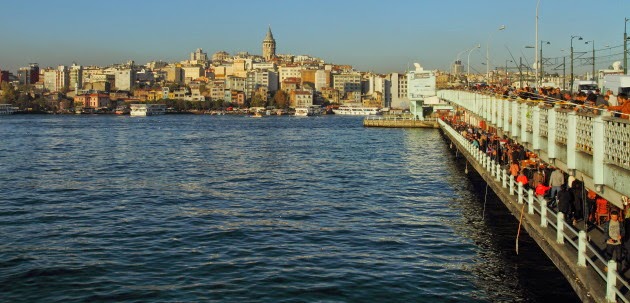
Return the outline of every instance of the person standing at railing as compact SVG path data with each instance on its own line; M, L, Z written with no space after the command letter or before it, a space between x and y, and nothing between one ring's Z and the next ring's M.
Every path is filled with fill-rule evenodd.
M560 190L561 190L561 186L565 184L564 175L560 169L556 168L551 174L549 184L551 187L550 197L551 199L548 204L549 207L555 207L557 203L557 195Z
M560 190L557 195L557 199L558 211L563 213L565 217L565 222L573 222L573 211L574 213L573 204L573 195L567 189L565 184L563 184Z
M630 115L630 103L628 100L628 96L624 93L619 93L617 97L617 98L619 105L617 106L610 106L607 108L611 111L619 112L622 114L618 115L623 119L628 119ZM614 115L617 116L617 114Z
M625 229L624 225L619 220L619 212L615 210L611 212L611 219L605 223L603 227L606 240L606 254L609 260L614 260L619 263L623 260L621 258L622 256L622 240L625 235Z

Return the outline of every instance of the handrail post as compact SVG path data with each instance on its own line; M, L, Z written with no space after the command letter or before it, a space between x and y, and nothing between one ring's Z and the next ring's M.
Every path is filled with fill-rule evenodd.
M557 229L556 242L559 244L564 244L564 221L565 221L564 217L564 213L560 212L558 212L557 215Z
M531 189L529 189L528 192L528 214L534 214L534 191Z
M616 287L616 283L617 277L616 279L617 266L616 262L614 260L610 260L607 265L608 269L606 283L607 281L606 292L606 297L607 301L612 302L616 302L616 296L615 291Z
M548 225L547 220L547 211L548 209L546 204L544 201L544 199L543 198L540 202L541 208L541 227L545 227L545 229Z
M503 174L502 181L502 186L503 188L507 188L507 179L508 181L507 174L507 170L503 170L502 173Z
M587 235L586 231L582 230L581 230L578 235L578 261L577 265L581 267L586 267L586 251Z
M523 184L520 182L518 182L518 200L517 198L518 204L523 204L523 189L524 191Z
M514 181L514 176L512 175L510 175L509 180L509 184L510 192L509 190L510 195L514 195L515 194Z
M494 177L494 173L495 161L491 159L490 162L490 164L488 168L488 172L489 172L491 177Z
M496 181L501 181L501 166L499 162L497 162L496 169Z

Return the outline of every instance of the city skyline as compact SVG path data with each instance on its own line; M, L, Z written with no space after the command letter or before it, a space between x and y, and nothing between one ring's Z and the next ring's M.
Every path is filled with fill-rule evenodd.
M312 55L331 63L352 65L359 70L381 73L404 71L416 61L430 69L448 70L458 54L478 44L482 47L471 53L471 70L484 71L486 47L490 45L490 67L504 66L508 60L524 57L524 63L533 64L534 52L524 46L534 45L536 0L515 2L493 1L474 2L456 1L433 3L398 1L394 7L375 1L319 1L316 5L306 2L291 3L242 1L238 4L191 1L178 2L177 6L165 1L111 1L107 3L85 3L71 0L60 3L40 1L6 3L0 14L0 25L7 30L0 32L3 50L0 54L0 69L13 71L34 61L43 66L69 65L73 62L83 65L109 65L133 60L139 64L159 60L174 62L184 60L191 51L201 47L209 54L223 50L232 54L241 51L262 55L260 44L270 25L277 43L277 54ZM622 0L607 0L594 7L592 2L580 0L570 4L541 0L539 14L539 39L552 42L544 48L544 57L567 57L571 35L581 35L585 40L573 43L576 52L588 52L582 57L588 57L593 46L583 44L594 39L598 57L597 68L604 68L621 59L624 15L630 8L630 2ZM576 73L590 70L583 62L576 62ZM500 25L505 25L507 30L497 33ZM466 54L459 58L466 62Z

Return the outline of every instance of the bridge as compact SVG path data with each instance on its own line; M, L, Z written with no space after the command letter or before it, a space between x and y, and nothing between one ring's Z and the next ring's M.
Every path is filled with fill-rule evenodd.
M482 122L496 130L499 136L507 136L537 154L540 159L561 169L568 174L583 182L585 187L592 190L618 208L623 210L622 196L630 196L630 120L612 117L609 112L593 113L580 113L562 107L561 103L551 103L535 100L511 99L498 95L452 90L440 90L437 96L450 103L460 113L463 120L475 126ZM630 302L630 287L627 274L617 272L618 264L603 257L604 239L603 231L595 225L586 230L578 229L566 222L562 213L556 213L547 206L547 201L534 194L533 190L526 190L498 163L476 147L447 123L439 119L438 123L446 138L452 142L454 147L489 185L517 219L522 217L522 225L567 279L583 302Z

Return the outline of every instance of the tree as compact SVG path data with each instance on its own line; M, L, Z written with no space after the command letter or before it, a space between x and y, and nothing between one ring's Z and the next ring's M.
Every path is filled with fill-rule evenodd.
M287 93L282 90L278 90L275 94L273 100L274 98L274 102L277 108L287 108L289 104L288 99L289 99Z
M265 107L266 103L263 99L261 95L257 93L257 94L254 95L251 101L251 106L254 107Z
M0 85L0 90L2 90L2 102L4 103L8 103L12 104L16 101L18 96L17 92L14 87L10 83L6 82L2 82Z

